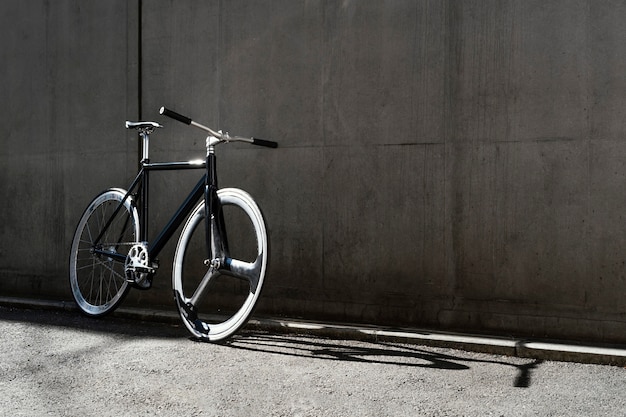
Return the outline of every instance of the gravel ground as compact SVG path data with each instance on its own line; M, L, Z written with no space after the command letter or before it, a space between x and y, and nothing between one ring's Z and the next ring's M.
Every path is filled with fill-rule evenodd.
M160 323L144 323L111 317L95 320L70 312L0 308L0 416L118 416L122 415L205 416L581 416L625 416L626 369L620 367L534 360L466 352L457 350L390 343L368 343L301 336L244 332L225 344L208 344L191 341L183 327Z

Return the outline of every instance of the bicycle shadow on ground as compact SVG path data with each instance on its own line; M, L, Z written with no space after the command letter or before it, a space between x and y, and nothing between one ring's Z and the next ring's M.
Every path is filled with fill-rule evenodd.
M356 362L407 367L432 368L450 371L471 370L470 364L494 364L514 368L517 372L513 382L513 387L524 388L529 388L532 382L532 372L544 361L513 358L509 361L488 359L482 355L468 353L464 356L457 356L446 353L451 349L437 348L429 348L410 345L385 342L365 342L343 341L298 335L282 335L267 333L259 333L245 332L222 344L235 349L322 360Z
M321 360L342 361L381 364L406 367L432 368L450 371L462 371L471 369L470 364L491 363L515 368L517 372L513 383L513 387L528 388L532 382L532 372L544 361L538 360L526 360L512 357L505 360L493 360L470 353L464 354L460 351L458 356L449 354L450 349L423 347L413 345L382 342L375 343L328 339L312 336L277 333L263 333L256 331L245 330L228 341L219 344L235 349ZM146 322L112 316L105 318L89 318L75 312L0 307L0 320L30 323L34 326L53 326L78 329L82 331L115 334L127 338L161 338L165 339L190 338L185 328L178 323Z

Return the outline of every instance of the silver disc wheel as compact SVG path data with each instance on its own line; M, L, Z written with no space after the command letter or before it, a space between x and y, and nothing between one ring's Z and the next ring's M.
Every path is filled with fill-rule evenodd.
M206 238L206 224L204 202L199 203L188 219L181 233L174 258L173 275L173 287L178 309L184 323L194 337L207 341L218 341L228 338L246 323L252 312L259 297L264 280L268 258L268 245L266 228L262 213L250 195L240 189L226 188L218 191L218 197L222 208L228 251L226 265L209 265Z
M125 268L124 261L130 249L139 236L139 226L137 210L128 198L102 234L102 232L126 194L122 189L110 189L97 196L89 205L79 221L72 243L70 255L69 275L72 294L79 308L85 313L92 316L101 316L115 309L130 289L125 276ZM100 240L96 241L101 234Z

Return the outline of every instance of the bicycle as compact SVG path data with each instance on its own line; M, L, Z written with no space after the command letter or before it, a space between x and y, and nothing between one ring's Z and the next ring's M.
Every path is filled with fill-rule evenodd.
M96 317L106 315L117 308L132 287L143 290L150 289L159 265L157 256L184 221L174 255L172 273L172 286L178 311L185 326L195 338L207 341L219 341L229 338L247 322L259 298L268 264L268 240L266 224L261 211L252 197L243 190L232 188L218 189L215 148L219 143L244 142L272 148L278 147L276 142L255 138L231 136L226 132L216 131L162 106L159 113L207 132L206 145L206 159L197 161L152 163L149 158L149 137L155 130L162 127L159 123L148 121L126 122L126 129L136 129L142 142L139 171L127 190L111 188L97 195L87 207L76 228L70 252L69 280L73 296L80 310L87 315ZM153 171L205 169L205 173L153 241L148 242L149 196L149 174ZM237 294L228 294L227 290L234 290Z

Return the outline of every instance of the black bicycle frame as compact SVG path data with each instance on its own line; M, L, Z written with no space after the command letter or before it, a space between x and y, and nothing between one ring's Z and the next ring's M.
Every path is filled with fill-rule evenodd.
M127 192L95 241L93 252L121 262L126 261L126 255L121 254L107 250L99 246L100 240L129 197L134 194L134 190L139 186L139 202L138 207L139 215L140 233L139 242L148 242L149 175L151 171L195 169L206 168L206 172L168 222L153 241L148 245L148 254L150 259L155 259L168 241L202 198L205 197L207 249L215 255L225 254L225 236L223 222L223 217L219 209L219 201L217 195L217 182L216 161L215 154L209 153L204 164L189 162L178 162L150 163L147 159L142 161L140 171L130 186ZM207 258L212 255L208 252ZM214 232L210 232L212 227Z

